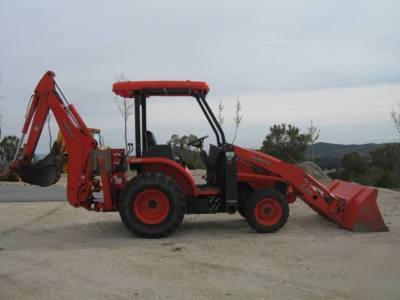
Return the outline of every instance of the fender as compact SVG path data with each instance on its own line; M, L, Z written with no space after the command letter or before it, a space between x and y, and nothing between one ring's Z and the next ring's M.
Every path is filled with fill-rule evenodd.
M129 159L129 163L138 164L142 166L142 171L154 173L159 172L164 174L172 178L180 187L182 191L185 195L192 196L197 196L198 194L196 187L195 181L192 175L189 170L184 168L176 162L169 159L156 157L146 157L144 158L133 158Z

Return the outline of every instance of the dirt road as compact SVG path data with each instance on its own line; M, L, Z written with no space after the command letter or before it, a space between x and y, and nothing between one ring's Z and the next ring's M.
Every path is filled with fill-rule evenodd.
M379 205L391 232L360 234L343 230L323 219L299 201L291 206L291 215L285 227L276 234L254 234L238 215L187 216L179 229L171 237L155 240L147 240L134 237L125 229L116 213L101 214L74 208L63 202L25 203L0 203L0 299L47 298L69 299L104 298L174 299L193 298L243 299L262 298L316 299L325 298L333 299L354 298L365 299L365 295L382 299L398 299L400 292L400 193L381 189Z

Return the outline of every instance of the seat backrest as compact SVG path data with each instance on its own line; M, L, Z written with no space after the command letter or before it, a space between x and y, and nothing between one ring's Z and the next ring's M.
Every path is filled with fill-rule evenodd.
M224 152L222 148L212 145L210 145L210 149L208 157L205 159L205 163L207 168L207 183L211 185L219 185L223 182L224 176Z
M146 142L145 140L146 145L146 149L148 149L152 146L157 145L157 143L154 135L151 131L147 130L146 129L145 136Z

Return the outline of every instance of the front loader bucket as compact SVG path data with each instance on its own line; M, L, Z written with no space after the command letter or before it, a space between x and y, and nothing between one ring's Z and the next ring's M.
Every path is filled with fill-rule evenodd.
M385 224L377 204L377 198L378 190L375 188L338 180L334 180L328 187L329 192L334 196L344 201L345 203L342 219L340 225L347 229L358 232L369 232L388 231L388 228Z
M30 184L45 187L55 184L60 178L62 165L62 160L60 152L60 146L56 141L53 145L50 153L42 159L38 161L33 164L22 167L15 171L21 179L21 180Z

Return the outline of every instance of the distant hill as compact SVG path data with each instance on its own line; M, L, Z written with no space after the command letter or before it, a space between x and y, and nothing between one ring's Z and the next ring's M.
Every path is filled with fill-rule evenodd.
M314 145L314 158L315 162L323 168L336 168L344 154L351 152L358 152L362 156L368 156L369 152L375 149L380 146L380 144L372 143L358 145L354 144L346 145L320 142L315 144ZM306 152L306 156L309 160L311 157L311 147L309 147Z
M368 156L369 152L375 149L380 146L380 144L372 143L358 145L356 144L345 145L341 144L336 144L321 142L314 144L314 158L327 158L342 157L344 153L353 152L357 152L363 156ZM311 147L309 147L306 152L306 157L311 157Z

